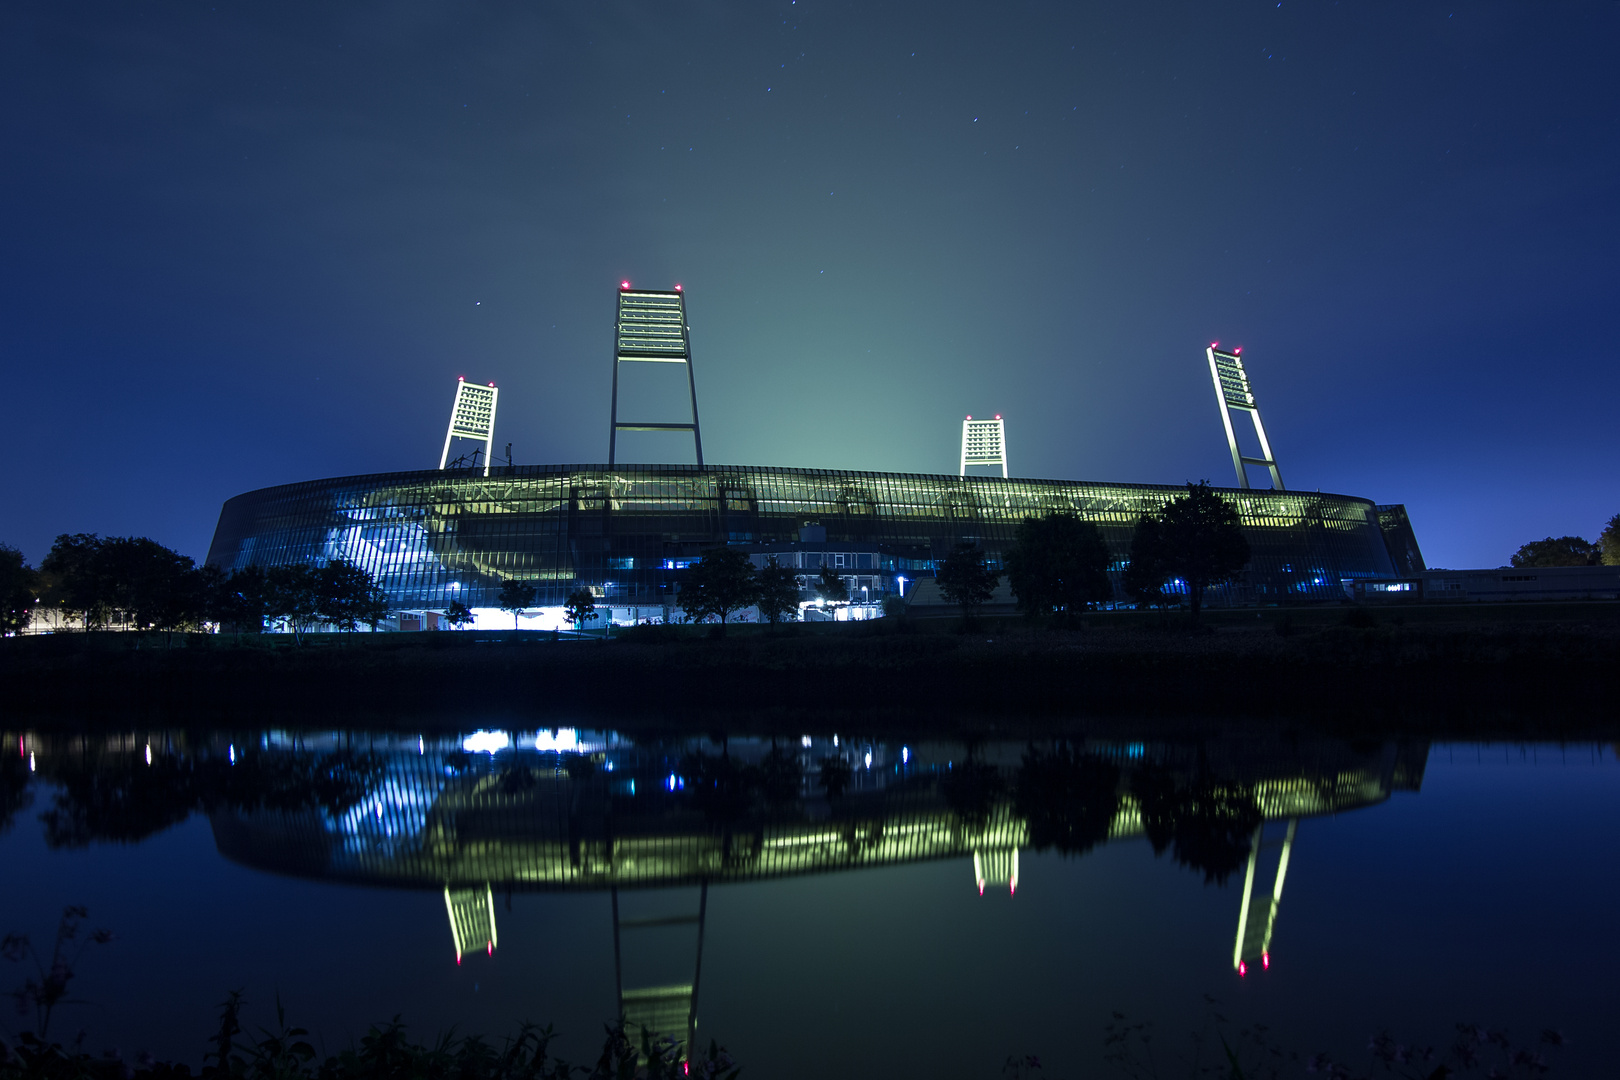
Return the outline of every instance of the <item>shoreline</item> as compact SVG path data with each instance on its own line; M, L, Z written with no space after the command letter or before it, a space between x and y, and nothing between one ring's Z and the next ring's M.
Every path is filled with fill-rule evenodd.
M533 631L469 631L398 635L318 635L298 646L287 635L58 634L0 641L0 697L11 717L84 728L126 723L133 718L212 723L275 720L297 726L361 725L439 729L520 717L533 725L610 726L627 730L745 725L761 731L797 731L809 721L955 734L1019 734L1142 722L1188 731L1242 721L1365 735L1412 733L1515 737L1609 737L1620 732L1620 604L1586 604L1513 611L1316 609L1218 612L1200 633L1153 613L1097 613L1069 631L985 616L970 634L953 618L732 628L718 639L704 627L621 627L612 638L561 638Z

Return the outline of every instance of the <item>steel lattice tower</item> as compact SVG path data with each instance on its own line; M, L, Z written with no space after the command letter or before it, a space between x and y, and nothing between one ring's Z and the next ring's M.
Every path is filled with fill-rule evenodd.
M453 439L457 437L478 440L484 443L484 475L489 476L498 391L494 383L482 386L466 382L463 377L459 381L439 467L443 471L448 460L448 453Z
M997 414L992 420L976 420L970 415L963 421L961 457L959 476L966 476L966 467L973 466L1000 467L1002 478L1008 478L1008 471L1005 438L1005 426L1001 415Z
M685 316L684 295L679 286L673 291L632 290L627 280L621 283L618 298L608 461L610 468L616 464L616 438L619 431L690 431L693 435L697 466L704 466L688 328ZM691 411L691 423L621 422L618 412L620 366L627 362L684 363L687 369Z
M1274 455L1270 448L1253 391L1240 356L1241 348L1221 352L1217 343L1211 343L1206 353L1234 465L1241 488L1250 488L1246 467L1251 464L1268 467L1274 490L1285 490ZM1233 410L1246 412L1251 416L1263 457L1243 457L1238 445L1231 416Z

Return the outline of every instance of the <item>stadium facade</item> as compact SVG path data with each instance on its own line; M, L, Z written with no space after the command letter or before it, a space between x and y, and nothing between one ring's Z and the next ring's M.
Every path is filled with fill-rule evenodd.
M1185 491L1185 487L742 466L632 465L553 465L417 471L356 476L269 487L226 502L206 561L224 570L348 559L377 576L394 610L419 615L404 624L430 626L452 600L494 613L503 579L522 579L537 587L536 609L559 609L570 590L588 586L617 621L679 617L679 591L686 567L714 546L741 546L762 563L767 551L813 578L825 562L847 576L855 598L875 602L924 575L958 542L977 542L994 561L1003 558L1022 519L1055 511L1070 511L1098 526L1115 556L1110 571L1118 599L1135 522ZM1407 536L1387 536L1382 524L1405 521L1365 499L1317 492L1221 489L1238 510L1253 556L1241 578L1209 598L1215 604L1266 605L1343 599L1354 582L1395 577Z

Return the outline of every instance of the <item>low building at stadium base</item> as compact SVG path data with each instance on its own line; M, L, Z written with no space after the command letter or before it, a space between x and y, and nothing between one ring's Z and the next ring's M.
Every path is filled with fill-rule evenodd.
M625 465L545 465L401 472L327 479L267 488L237 496L225 503L206 562L223 570L348 560L376 575L401 628L430 628L452 600L472 608L483 628L509 625L497 599L503 580L520 579L537 587L536 602L519 624L533 629L557 626L568 592L585 585L616 623L681 620L679 592L687 566L718 545L741 546L761 565L769 553L800 571L805 585L827 564L844 573L854 599L875 615L883 598L926 576L958 542L978 543L997 562L1005 556L1022 519L1056 511L1070 511L1099 527L1114 556L1110 571L1118 603L1127 600L1120 581L1135 523L1186 490L1172 486L741 466ZM1218 489L1238 510L1253 558L1238 580L1207 597L1214 605L1270 605L1343 600L1355 582L1394 578L1412 571L1399 563L1417 550L1414 538L1385 533L1406 520L1404 512L1351 496L1302 491Z

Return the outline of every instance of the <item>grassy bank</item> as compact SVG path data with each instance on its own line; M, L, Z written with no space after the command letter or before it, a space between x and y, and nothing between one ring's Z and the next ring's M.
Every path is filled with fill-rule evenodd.
M797 728L806 716L873 716L892 726L1006 732L1079 720L1172 718L1275 719L1371 733L1409 730L1479 736L1603 736L1615 730L1620 689L1620 604L1479 607L1337 608L1216 612L1195 632L1181 616L1131 612L1093 614L1074 629L1055 630L1018 619L983 619L968 633L955 618L733 628L717 639L706 627L646 627L588 638L502 631L316 636L297 647L288 636L69 634L0 641L0 701L17 717L126 723L131 715L201 721L263 719L278 722L461 725L520 715L533 722L612 723L626 727L699 723Z

